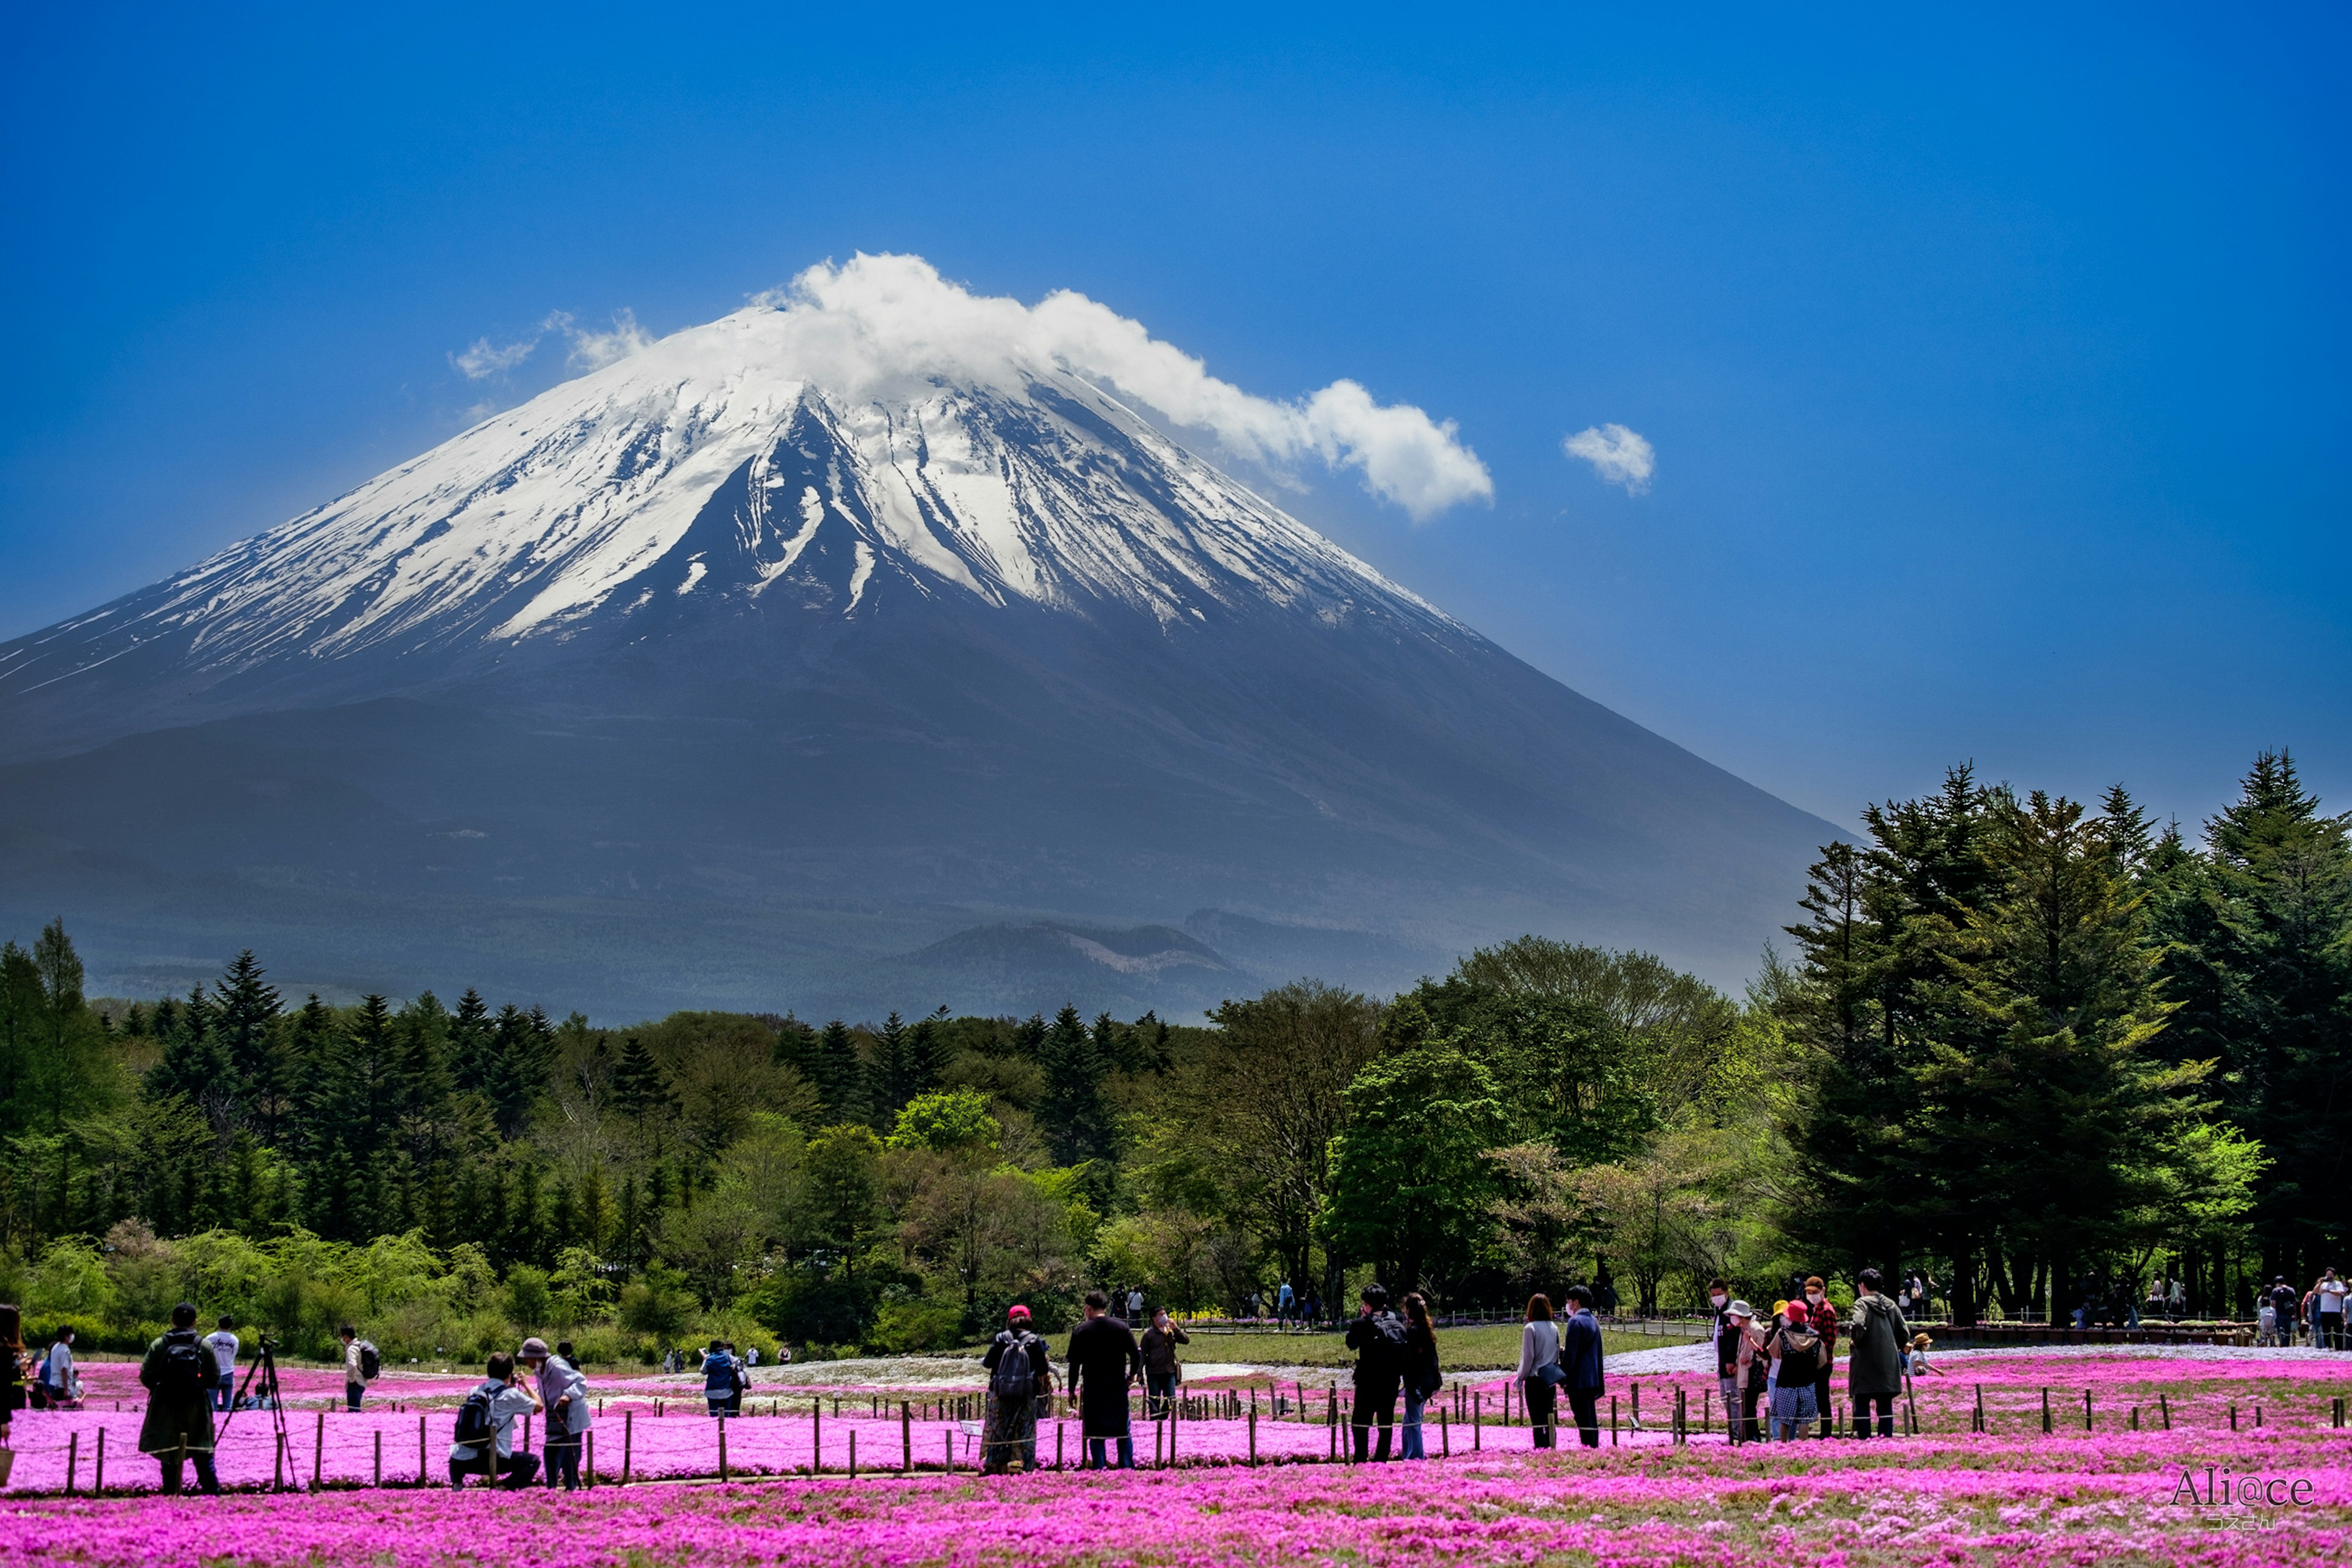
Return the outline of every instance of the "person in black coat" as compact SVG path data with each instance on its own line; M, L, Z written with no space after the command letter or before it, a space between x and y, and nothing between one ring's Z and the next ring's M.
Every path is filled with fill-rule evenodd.
M1561 1384L1576 1419L1581 1443L1587 1447L1600 1447L1597 1405L1604 1388L1602 1339L1599 1324L1591 1308L1591 1294L1585 1287L1578 1285L1568 1288L1563 1300L1569 1310L1560 1334L1560 1363L1566 1375Z
M1085 1321L1072 1333L1067 1352L1068 1385L1077 1394L1088 1468L1105 1468L1107 1444L1116 1440L1119 1468L1134 1468L1133 1446L1129 1425L1129 1391L1142 1377L1140 1348L1126 1321L1107 1315L1108 1301L1103 1292L1095 1289L1084 1298Z
M1367 1458L1370 1426L1376 1422L1380 1429L1375 1461L1390 1459L1396 1403L1405 1370L1408 1331L1402 1320L1388 1309L1387 1291L1375 1282L1362 1289L1360 1314L1348 1327L1344 1343L1359 1356L1353 1374L1354 1406L1351 1423L1354 1458L1360 1463Z

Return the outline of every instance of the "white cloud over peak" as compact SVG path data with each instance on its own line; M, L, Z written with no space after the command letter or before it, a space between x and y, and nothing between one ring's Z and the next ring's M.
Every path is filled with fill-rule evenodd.
M1622 424L1609 423L1566 437L1562 447L1568 456L1588 461L1603 480L1622 484L1630 495L1645 492L1656 468L1654 448L1647 439Z
M1342 379L1294 402L1264 399L1209 374L1203 362L1150 336L1143 325L1074 291L1057 290L1031 307L1009 298L979 296L948 280L920 257L859 254L845 264L812 266L785 288L754 301L783 311L793 368L831 393L862 397L940 378L1017 387L1027 375L1058 368L1103 384L1184 427L1204 431L1238 454L1276 467L1312 456L1335 468L1357 469L1370 492L1401 506L1417 521L1465 501L1493 499L1492 477L1450 421L1438 422L1411 404L1381 405L1358 383ZM627 320L615 331L643 334Z
M560 332L571 342L568 362L576 368L594 371L650 346L656 339L636 322L632 310L625 308L614 314L612 331L601 332L577 328L573 315L562 310L551 312L530 337L503 346L494 346L487 337L478 339L465 351L448 355L451 365L470 380L480 380L510 371L529 358L549 332Z
M587 369L602 368L649 347L656 340L635 321L633 311L625 308L613 316L613 331L599 332L575 328L570 315L561 312L550 317L548 325L563 330L572 344L568 359L572 364Z

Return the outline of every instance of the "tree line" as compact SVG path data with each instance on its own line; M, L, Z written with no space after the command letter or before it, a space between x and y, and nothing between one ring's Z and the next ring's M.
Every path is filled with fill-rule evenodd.
M2329 1263L2344 1237L2352 848L2283 756L2263 756L2198 841L2152 825L2120 789L2095 808L1950 774L1935 795L1869 808L1861 842L1828 846L1800 900L1790 948L1734 999L1652 957L1523 937L1383 1001L1307 980L1220 1005L1197 1027L1145 1017L890 1016L878 1024L691 1011L623 1029L479 995L291 1002L250 952L182 998L91 1001L62 921L0 954L0 1293L100 1339L131 1339L185 1294L321 1349L337 1321L362 1319L393 1353L471 1355L522 1329L561 1325L611 1359L707 1333L834 1350L936 1348L971 1334L1020 1298L1051 1319L1093 1283L1138 1288L1180 1309L1244 1310L1285 1282L1338 1303L1365 1277L1417 1285L1451 1306L1491 1305L1580 1279L1653 1311L1688 1304L1718 1274L1766 1297L1791 1273L1918 1268L1939 1278L1958 1314L2066 1309L2096 1283L2179 1270L2206 1312L2238 1311L2252 1279Z

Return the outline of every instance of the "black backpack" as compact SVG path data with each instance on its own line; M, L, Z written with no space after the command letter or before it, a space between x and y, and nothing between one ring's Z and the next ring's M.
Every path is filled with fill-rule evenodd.
M1807 1323L1791 1322L1781 1329L1782 1364L1780 1376L1782 1385L1814 1383L1820 1369L1821 1335Z
M175 1330L163 1336L159 1394L170 1398L185 1400L204 1397L215 1380L215 1363L191 1330Z
M1382 1312L1374 1315L1370 1321L1373 1334L1365 1346L1364 1362L1368 1370L1382 1376L1402 1376L1405 1369L1408 1339L1405 1322L1393 1313Z
M1008 1331L1000 1335L999 1343L1004 1348L991 1378L991 1391L1004 1400L1028 1399L1035 1390L1035 1371L1030 1349L1036 1336L1025 1331L1016 1333Z
M494 1400L504 1385L491 1382L485 1382L467 1396L457 1414L455 1434L457 1442L471 1447L492 1441L495 1431L491 1407Z
M373 1381L379 1376L381 1369L381 1359L378 1348L370 1342L362 1340L358 1342L361 1374L363 1381Z

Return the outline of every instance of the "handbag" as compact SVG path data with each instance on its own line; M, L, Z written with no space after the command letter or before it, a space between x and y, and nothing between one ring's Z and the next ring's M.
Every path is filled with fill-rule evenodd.
M1568 1375L1563 1365L1557 1360L1536 1369L1532 1378L1544 1382L1547 1385L1556 1387L1567 1381Z

